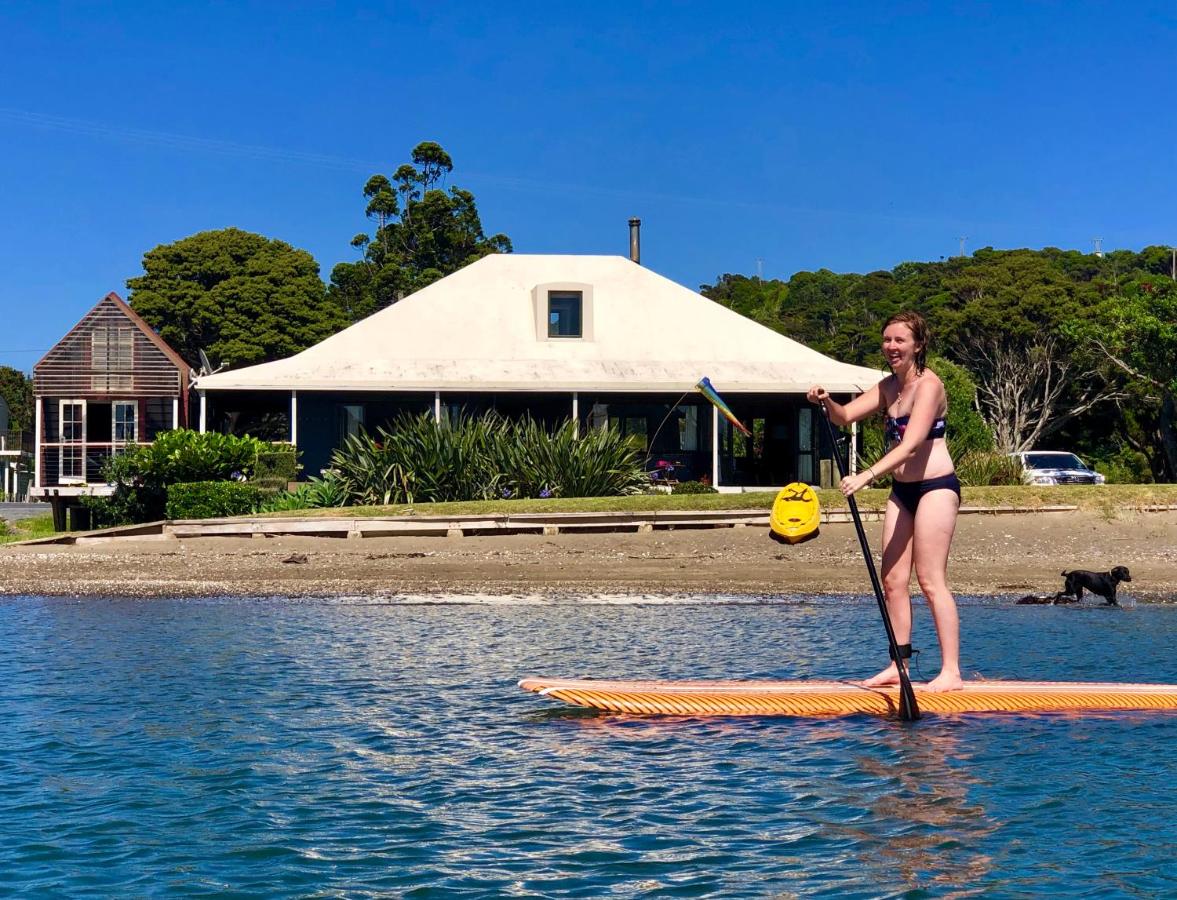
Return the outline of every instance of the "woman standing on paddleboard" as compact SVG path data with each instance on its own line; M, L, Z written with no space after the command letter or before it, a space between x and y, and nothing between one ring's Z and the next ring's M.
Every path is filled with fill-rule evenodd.
M916 312L901 312L884 323L881 349L893 373L845 406L834 401L822 386L812 386L807 393L810 402L824 404L833 423L843 426L882 412L888 449L884 456L860 473L843 478L839 488L848 497L883 475L892 474L893 484L884 519L882 578L887 605L901 657L911 657L911 615L910 580L913 564L921 588L932 611L941 649L942 665L939 675L925 686L928 691L946 691L962 689L959 661L959 621L955 601L946 581L947 561L960 501L960 484L945 440L947 400L943 383L925 364L929 335L925 320ZM872 687L897 684L900 676L895 662L862 684Z

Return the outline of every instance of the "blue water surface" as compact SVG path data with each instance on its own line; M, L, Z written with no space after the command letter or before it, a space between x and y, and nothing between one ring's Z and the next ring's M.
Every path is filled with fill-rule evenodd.
M627 718L567 709L514 687L527 674L640 678L837 678L868 675L886 661L874 599L575 598L463 598L384 600L135 600L18 598L0 599L0 706L0 892L6 896L507 897L1039 897L1177 896L1175 837L1177 714L991 715L927 718L915 726L868 716L824 720ZM1011 606L1008 601L964 599L965 670L992 678L1177 681L1177 608L1150 604L1120 609ZM926 678L937 672L930 622L921 610L916 619Z

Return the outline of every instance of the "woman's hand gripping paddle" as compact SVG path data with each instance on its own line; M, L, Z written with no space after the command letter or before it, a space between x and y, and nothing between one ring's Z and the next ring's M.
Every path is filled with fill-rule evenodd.
M880 582L855 498L851 494L847 499L888 639L891 657L895 662L899 678L900 697L899 710L901 719L908 721L918 720L921 716L909 678L901 658ZM821 409L832 451L841 478L846 477L847 472L828 411L823 401Z

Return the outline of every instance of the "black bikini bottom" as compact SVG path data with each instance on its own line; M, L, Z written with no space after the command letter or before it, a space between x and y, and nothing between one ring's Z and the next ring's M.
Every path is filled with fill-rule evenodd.
M914 515L923 496L932 491L947 489L955 492L959 502L961 495L961 484L955 472L947 475L919 481L909 482L893 480L891 496L905 509L910 513Z

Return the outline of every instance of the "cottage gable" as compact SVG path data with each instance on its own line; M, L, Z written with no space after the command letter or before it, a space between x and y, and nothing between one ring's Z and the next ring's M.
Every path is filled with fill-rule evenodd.
M34 393L42 396L93 397L172 397L181 395L188 366L117 294L110 293L82 318L33 368Z

